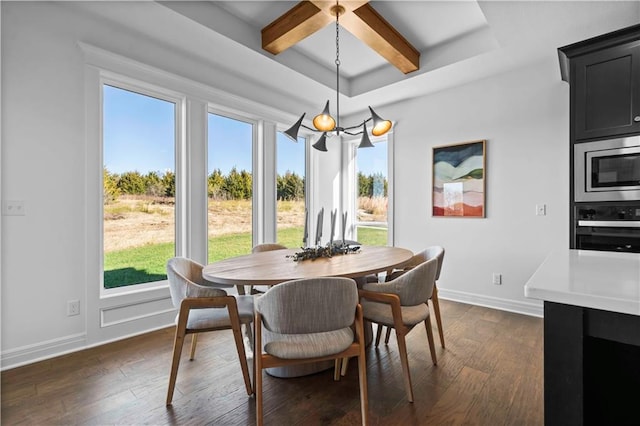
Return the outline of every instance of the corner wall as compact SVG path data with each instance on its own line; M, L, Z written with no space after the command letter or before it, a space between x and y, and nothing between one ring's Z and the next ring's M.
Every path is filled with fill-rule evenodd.
M445 246L446 254L438 286L442 297L542 316L541 303L525 298L523 286L553 247L568 247L569 231L569 86L560 79L556 55L552 50L546 59L523 68L459 87L384 108L385 116L400 118L395 130L395 201L395 237L396 245L418 250L433 244ZM486 219L432 217L431 213L432 147L479 139L487 139L486 174ZM546 204L547 216L536 216L536 204ZM492 285L493 272L502 274L503 285Z

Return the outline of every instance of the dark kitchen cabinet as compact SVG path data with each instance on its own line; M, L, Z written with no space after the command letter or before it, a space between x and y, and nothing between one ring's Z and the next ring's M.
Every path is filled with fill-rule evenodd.
M564 47L559 49L561 68L564 80L570 82L572 142L640 133L640 25L618 31Z

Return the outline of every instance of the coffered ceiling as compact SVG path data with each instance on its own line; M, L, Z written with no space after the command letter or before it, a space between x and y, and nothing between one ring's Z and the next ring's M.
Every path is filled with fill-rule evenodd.
M434 69L455 63L499 47L499 43L492 34L483 12L476 1L370 1L369 5L403 36L420 54L420 68L406 75L345 28L340 29L341 91L348 96L355 96L419 76ZM222 19L236 19L243 23L252 34L240 34L239 25L224 34L251 49L276 61L329 87L335 87L335 59L336 37L334 25L328 25L305 38L276 56L264 50L261 41L261 30L282 15L297 5L299 1L214 1L206 5L210 14L216 14ZM197 21L203 20L204 4L197 7L180 2L162 3Z
M348 31L342 29L340 37L341 78L340 83L340 108L343 115L360 112L368 105L383 106L465 84L544 60L560 81L557 53L558 47L638 23L640 19L640 1L589 1L455 0L435 1L402 0L382 1L373 0L368 3L420 53L419 70L405 74ZM209 76L192 76L203 81L211 76L224 89L223 74L231 74L246 87L228 86L236 94L291 112L293 120L300 110L321 107L327 99L334 99L336 86L335 59L335 28L329 24L275 56L262 48L261 30L296 5L298 1L197 1L105 1L59 2L67 7L72 7L110 21L125 28L134 28L141 37L150 37L160 42L164 49L173 49L204 64ZM180 73L198 73L201 68L185 69L183 64L175 64ZM92 42L109 50L112 41L108 38ZM257 86L263 89L261 95L250 89Z

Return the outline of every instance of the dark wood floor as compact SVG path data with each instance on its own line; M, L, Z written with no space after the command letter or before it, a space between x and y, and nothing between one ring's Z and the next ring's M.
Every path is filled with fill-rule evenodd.
M231 333L225 330L201 335L195 362L189 362L186 345L178 377L173 407L165 407L173 334L172 328L3 372L1 394L1 420L3 425L103 425L107 424L196 425L255 425L255 399L246 395ZM439 364L434 367L431 362L424 327L418 327L409 334L408 350L415 397L413 405L406 400L395 340L367 351L370 424L375 425L439 425L443 424L512 425L543 425L542 319L441 300L447 348L437 350ZM278 379L265 375L265 424L270 425L360 425L357 369L354 361L350 366L347 376L339 382L333 382L331 371L297 379Z

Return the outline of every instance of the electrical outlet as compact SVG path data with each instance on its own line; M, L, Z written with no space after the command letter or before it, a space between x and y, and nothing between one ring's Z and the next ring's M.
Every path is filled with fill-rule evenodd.
M493 281L492 281L494 285L502 285L502 275L499 273L493 273Z
M80 301L78 300L71 300L67 302L67 316L72 316L79 315L80 313Z

